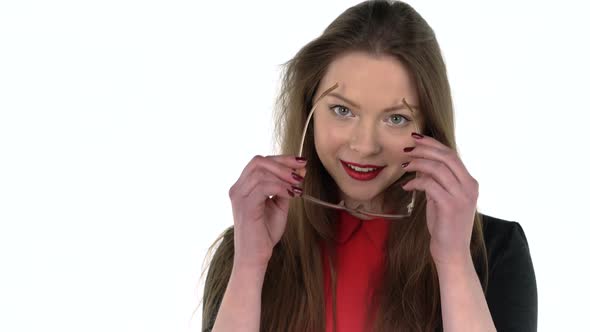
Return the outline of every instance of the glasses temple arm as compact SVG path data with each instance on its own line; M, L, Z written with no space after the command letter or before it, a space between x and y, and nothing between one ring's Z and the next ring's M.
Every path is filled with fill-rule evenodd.
M318 102L329 93L338 87L338 83L335 83L333 86L321 94L314 104L307 118L300 143L298 154L298 157L302 157L302 154L304 142L306 135L307 130L313 114L318 105Z

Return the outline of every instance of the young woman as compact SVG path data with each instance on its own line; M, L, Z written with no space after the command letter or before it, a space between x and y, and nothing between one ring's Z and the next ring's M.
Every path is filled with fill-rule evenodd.
M480 214L477 210L478 185L456 153L452 99L445 67L434 32L418 13L402 1L367 1L346 10L319 37L303 47L287 65L278 102L277 129L281 155L253 157L229 191L235 224L225 231L210 249L217 247L211 260L206 279L203 302L203 331L443 331L536 331L537 299L535 276L525 234L520 224ZM349 208L344 210L316 202L314 198ZM401 197L413 197L407 207Z

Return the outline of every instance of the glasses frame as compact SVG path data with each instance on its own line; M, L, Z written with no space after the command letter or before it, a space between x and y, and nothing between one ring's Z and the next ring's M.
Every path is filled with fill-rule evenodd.
M305 200L326 207L363 215L370 217L374 217L386 219L403 219L411 216L415 206L416 195L416 191L413 189L411 202L407 206L407 213L401 214L383 214L366 211L360 208L353 209L345 206L343 199L339 204L335 204L326 202L304 193L300 197ZM302 157L303 147L309 123L311 121L313 114L317 107L321 99L339 86L338 82L322 93L313 105L311 110L306 120L298 152L298 157ZM404 97L401 102L415 115L415 111L406 101ZM411 121L414 123L416 133L420 133L415 121Z

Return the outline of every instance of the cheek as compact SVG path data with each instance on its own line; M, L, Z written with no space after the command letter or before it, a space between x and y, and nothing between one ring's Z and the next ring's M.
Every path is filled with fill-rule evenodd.
M384 151L387 151L387 155L390 156L389 159L398 161L399 160L403 160L407 159L407 155L403 150L405 147L414 146L411 140L397 140L389 142L383 147Z
M325 157L333 154L336 149L336 146L331 138L330 134L324 131L320 132L315 131L314 134L315 147L318 155L322 161L325 161Z
M347 139L344 130L338 130L342 128L327 127L323 126L318 126L314 128L314 137L316 149L318 150L318 154L337 151L340 147L347 143ZM318 130L317 128L321 128Z

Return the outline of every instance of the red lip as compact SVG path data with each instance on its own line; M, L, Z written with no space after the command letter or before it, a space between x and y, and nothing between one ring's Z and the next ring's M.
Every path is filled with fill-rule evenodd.
M368 168L383 168L386 166L379 166L367 164L359 164L346 161L342 160L341 161L341 162L352 165L357 167Z
M373 179L382 171L384 167L377 167L373 166L373 168L377 168L377 169L371 172L357 172L348 167L345 162L341 160L341 163L346 173L352 178L359 181L368 181ZM359 164L354 164L355 166Z

